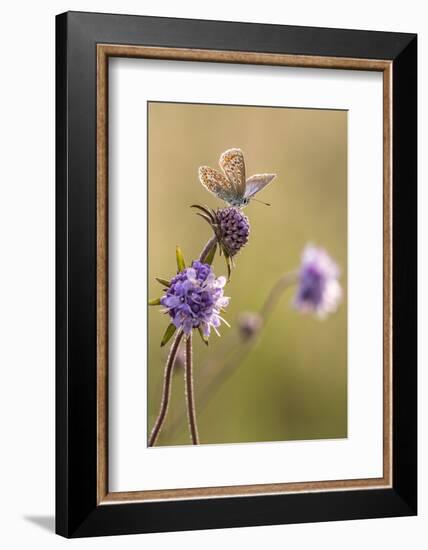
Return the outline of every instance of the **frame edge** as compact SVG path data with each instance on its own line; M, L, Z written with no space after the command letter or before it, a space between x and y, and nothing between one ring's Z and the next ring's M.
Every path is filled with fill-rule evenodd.
M66 404L68 400L67 370L68 306L67 278L68 264L67 258L68 252L67 225L67 135L68 131L67 86L67 14L56 15L55 26L55 42L56 46L55 69L56 89L55 112L55 133L56 163L55 167L56 235L56 308L55 312L56 340L56 377L55 381L56 395L55 403L56 417L55 431L56 445L56 457L55 478L56 482L55 501L55 533L66 537L69 533L69 525L68 518L69 512L67 495L68 487L68 419Z
M393 66L393 119L394 123L393 138L393 281L393 356L394 360L393 379L393 401L394 405L393 426L393 464L393 487L416 516L417 512L417 35L413 35L411 40L394 61Z
M177 510L166 505L167 520L159 527L158 511L164 503L140 504L97 506L93 504L91 495L84 495L86 512L76 510L76 499L70 496L70 478L77 467L70 459L70 401L77 396L70 394L68 338L68 278L69 242L68 216L71 211L68 206L68 142L70 105L68 95L69 61L68 57L69 13L73 15L73 28L78 26L85 39L82 48L86 48L95 35L95 30L87 37L94 14L67 12L56 17L56 209L56 284L56 343L56 532L66 538L99 535L242 526L284 523L284 517L290 506L281 504L282 519L266 518L266 514L282 495L267 498L266 513L259 511L256 521L234 514L227 500L219 499L227 507L216 519L202 523L201 515L209 509L206 501L190 501L204 508L200 513L192 506L183 506L182 511L174 516ZM397 352L402 364L398 377L394 367L394 404L398 398L401 421L394 415L394 472L393 489L374 491L381 501L389 503L384 517L399 515L413 515L417 513L416 474L416 403L414 398L416 385L416 331L416 287L415 223L416 191L416 150L406 159L395 159L400 144L408 140L406 151L416 142L416 104L405 107L406 98L411 103L416 101L416 35L407 34L405 46L398 55L391 58L394 62L394 125L398 116L401 138L394 131L393 218L399 221L401 237L394 223L393 235L394 257L393 263L394 281L402 281L402 291L394 293L393 311L394 333L394 360ZM190 519L183 521L184 510L196 515L194 523L189 527ZM405 450L398 452L396 443L399 437L407 442ZM406 74L411 76L407 87L400 86L399 82ZM395 313L399 309L404 322L398 328ZM332 500L339 502L346 498L347 492L342 492L342 499L332 492ZM346 519L342 510L336 510L337 516L329 519L334 520ZM398 199L405 202L404 211L397 213ZM381 517L369 512L360 515L354 517ZM325 521L310 514L306 521ZM299 523L291 511L291 518L287 523ZM266 497L251 497L250 501L261 499ZM134 510L128 519L125 513ZM410 260L409 267L401 262ZM105 17L110 14L99 14L100 19ZM411 177L405 176L407 167ZM409 282L411 287L409 295L407 286ZM311 502L318 502L317 498L311 498ZM396 106L397 93L400 100ZM101 21L96 26L98 32Z

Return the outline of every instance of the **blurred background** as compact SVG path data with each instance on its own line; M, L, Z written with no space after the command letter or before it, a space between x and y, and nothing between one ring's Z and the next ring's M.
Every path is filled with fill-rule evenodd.
M197 175L200 164L218 168L219 155L228 148L240 147L245 155L247 176L265 172L277 173L277 178L257 196L273 205L269 207L253 202L244 209L252 227L249 242L236 258L236 267L224 294L233 298L224 315L233 328L222 326L220 339L213 332L208 349L194 332L194 366L196 407L201 443L236 443L287 440L343 438L347 435L347 113L343 111L150 102L148 107L149 257L149 298L160 297L161 286L153 279L157 276L169 279L176 273L175 246L180 244L187 263L196 258L211 235L209 225L196 215L190 205L196 203L215 208L226 205L201 187ZM237 336L237 316L242 311L258 311L278 278L284 273L298 267L303 249L307 242L324 247L340 266L344 297L337 313L324 320L296 312L292 306L294 287L283 294L251 353L238 365L226 358L241 345ZM149 309L148 342L148 434L159 411L165 362L168 351L159 345L169 320L156 306ZM158 445L190 444L185 409L183 370L178 367L174 375L170 408ZM223 369L231 370L209 399L198 399ZM226 274L224 258L217 255L213 265L216 275Z

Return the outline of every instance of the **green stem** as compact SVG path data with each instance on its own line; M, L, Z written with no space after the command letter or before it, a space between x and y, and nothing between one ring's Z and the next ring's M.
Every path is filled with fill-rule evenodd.
M263 319L264 323L268 319L278 301L282 294L288 287L297 282L298 278L298 274L296 271L292 271L285 274L279 278L272 288L268 296L262 306L260 310L260 315Z

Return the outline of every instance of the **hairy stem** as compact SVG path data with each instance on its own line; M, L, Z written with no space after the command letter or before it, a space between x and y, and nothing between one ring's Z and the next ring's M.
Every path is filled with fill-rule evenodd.
M185 386L186 392L187 412L192 444L197 446L199 443L199 439L196 418L196 414L194 398L192 363L192 332L186 338L186 350L185 373Z
M149 447L154 446L160 433L168 411L169 403L171 392L171 380L175 361L181 340L184 334L181 329L177 334L171 346L170 352L166 363L164 375L164 380L161 404L159 413L151 433L148 443Z
M200 254L199 258L200 262L204 263L208 255L212 248L217 242L217 238L214 234L209 241L206 244Z

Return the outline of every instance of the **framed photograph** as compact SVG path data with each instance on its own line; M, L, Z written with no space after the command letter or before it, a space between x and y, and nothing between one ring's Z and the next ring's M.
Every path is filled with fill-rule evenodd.
M56 530L61 536L74 537L415 515L417 511L416 189L416 145L417 36L409 34L70 12L56 16L57 217Z

